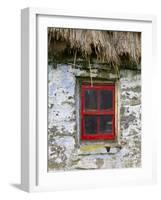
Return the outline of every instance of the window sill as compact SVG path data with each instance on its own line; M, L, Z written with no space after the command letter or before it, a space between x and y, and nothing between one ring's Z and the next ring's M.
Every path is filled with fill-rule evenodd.
M118 153L121 149L122 148L121 145L120 145L116 142L114 143L105 143L107 144L96 143L88 144L90 143L82 144L80 145L78 154L81 155L91 155L91 154L93 155L100 154L98 155L103 154L114 154Z

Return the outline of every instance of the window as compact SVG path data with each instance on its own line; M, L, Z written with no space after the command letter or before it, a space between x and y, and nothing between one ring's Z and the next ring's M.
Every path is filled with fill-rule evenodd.
M98 84L93 86L85 84L83 84L81 88L81 139L84 140L114 140L115 138L115 86L114 84L102 85Z

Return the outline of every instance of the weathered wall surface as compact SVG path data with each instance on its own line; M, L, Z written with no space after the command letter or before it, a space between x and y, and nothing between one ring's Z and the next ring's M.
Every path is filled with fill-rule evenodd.
M79 121L77 85L77 77L89 77L89 70L75 68L68 65L62 65L58 64L56 68L49 65L48 86L48 161L49 171L60 170L92 169L107 168L116 168L137 167L141 167L141 86L140 73L136 72L137 71L122 70L120 75L121 75L119 82L120 88L120 106L119 110L120 112L119 116L120 120L119 142L112 145L111 146L105 142L99 142L95 143L93 142L83 143L79 138ZM112 79L116 77L114 74L101 71L95 67L92 71L92 77ZM107 144L110 148L106 148Z

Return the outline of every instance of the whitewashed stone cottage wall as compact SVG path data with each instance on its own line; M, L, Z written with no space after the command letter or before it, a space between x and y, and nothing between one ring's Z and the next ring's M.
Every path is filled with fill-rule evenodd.
M81 67L72 67L72 65L63 64L51 65L48 66L48 165L49 171L62 170L94 169L107 168L116 168L141 167L141 76L140 71L123 69L120 72L120 79L118 80L119 86L119 114L118 118L119 132L118 131L119 141L113 144L106 144L106 142L85 142L81 141L80 136L79 111L79 78L90 77L89 70ZM92 68L92 77L98 78L100 80L115 80L116 75L110 72L100 70L98 65Z

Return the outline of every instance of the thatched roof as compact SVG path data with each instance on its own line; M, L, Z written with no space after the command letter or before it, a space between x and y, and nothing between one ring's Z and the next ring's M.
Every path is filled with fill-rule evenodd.
M67 52L74 57L76 52L85 59L90 58L94 56L100 61L110 63L108 64L120 65L121 60L128 60L129 62L136 63L136 65L140 64L141 56L141 33L135 32L108 31L90 30L80 29L58 28L48 28L48 44L49 56L58 56L64 52Z

